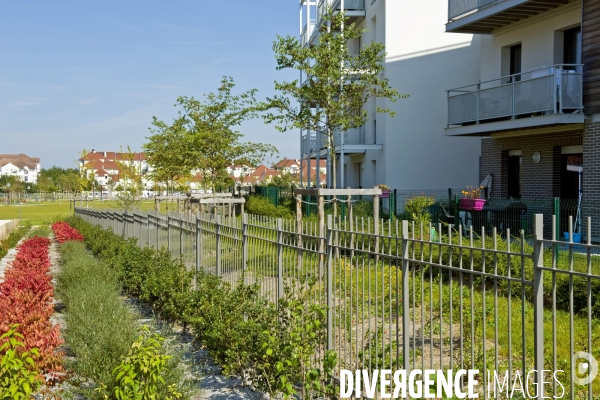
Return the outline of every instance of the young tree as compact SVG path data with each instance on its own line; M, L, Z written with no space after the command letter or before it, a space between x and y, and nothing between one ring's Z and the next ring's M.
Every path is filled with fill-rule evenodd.
M149 129L152 135L146 139L150 140L142 146L145 151L148 159L148 163L152 166L152 171L149 173L155 183L159 182L163 183L168 187L174 188L175 182L181 182L191 178L191 170L189 166L189 159L194 156L186 145L187 132L183 124L184 120L181 118L175 120L173 125L170 126L153 116L152 128Z
M117 200L117 204L121 209L128 210L134 210L135 208L139 208L141 201L143 188L142 183L142 173L139 167L134 162L136 153L131 150L130 146L127 146L127 152L120 151L120 155L121 159L116 161L119 171L119 181L117 187L117 192L115 196Z
M216 93L207 93L202 101L191 97L178 97L176 106L182 107L179 116L170 127L157 120L154 124L164 131L179 133L173 136L175 142L170 144L174 149L184 149L184 156L181 160L174 157L167 157L169 163L182 163L184 171L197 172L201 174L204 182L215 193L217 187L230 184L231 180L227 172L227 167L236 164L256 166L267 156L278 152L273 145L258 143L245 143L239 142L243 135L234 129L243 122L256 116L255 88L237 95L231 94L235 85L232 77L224 77ZM172 166L177 170L179 167Z
M364 106L370 98L378 98L395 102L398 98L407 98L389 85L388 79L382 76L384 69L385 49L383 43L373 42L362 46L358 55L350 54L346 41L360 38L366 30L358 28L353 24L346 24L344 13L332 13L330 8L324 17L324 22L320 27L318 42L314 47L303 47L297 38L288 36L284 38L279 36L273 46L278 70L293 69L301 72L306 79L302 85L298 79L290 82L276 82L275 87L280 94L268 99L260 108L268 111L263 117L267 123L276 122L278 130L283 132L291 129L298 128L320 132L325 135L333 167L332 178L333 188L336 188L336 171L334 134L363 126L368 120L368 113ZM387 107L376 107L377 113L386 113L393 117L395 113Z
M78 163L79 167L79 187L74 190L89 191L93 190L95 179L93 168L88 164L93 161L87 161L87 155L90 153L84 149L79 152L79 160L83 161L82 163Z

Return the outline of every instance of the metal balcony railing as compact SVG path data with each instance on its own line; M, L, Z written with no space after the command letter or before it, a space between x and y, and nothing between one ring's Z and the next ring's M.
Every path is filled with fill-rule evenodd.
M343 144L366 144L365 139L364 126L359 128L355 128L344 132L334 132L334 146L339 146Z
M316 152L317 147L316 140L316 134L314 133L309 133L311 134L306 134L302 136L302 154L305 155L309 155L315 152Z
M310 42L311 36L315 30L316 23L316 19L311 19L308 24L304 25L304 29L303 27L300 37L301 35L301 42L302 46L305 46Z
M448 105L448 126L474 124L541 115L581 112L583 108L582 93L582 64L558 64L550 67L541 67L525 72L475 84L447 91Z
M464 14L469 13L494 2L498 0L448 0L448 21L452 20Z

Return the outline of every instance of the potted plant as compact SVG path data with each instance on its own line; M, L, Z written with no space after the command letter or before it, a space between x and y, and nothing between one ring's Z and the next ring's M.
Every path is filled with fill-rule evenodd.
M380 198L389 198L391 190L391 188L385 184L379 184L378 186L382 191Z
M482 198L482 195L484 187L482 186L477 187L467 186L466 190L462 190L462 197L459 202L461 210L469 210L478 211L482 210L485 204L486 200Z

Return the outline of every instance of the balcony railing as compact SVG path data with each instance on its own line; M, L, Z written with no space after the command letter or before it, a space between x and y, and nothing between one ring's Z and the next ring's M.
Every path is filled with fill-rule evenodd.
M498 79L482 82L448 91L448 127L475 124L543 115L581 112L583 108L582 95L582 64L559 64L551 67L542 67L518 74L505 76Z
M301 42L302 46L305 46L310 42L311 36L315 30L316 21L315 19L311 19L308 24L304 25L304 28L302 29L301 36Z
M365 128L363 127L357 128L351 129L345 132L335 132L333 138L336 151L342 151L342 143L344 148L351 151L350 147L356 147L352 145L366 145L365 134ZM317 133L311 133L302 135L302 154L310 155L317 151ZM320 141L320 146L321 150L326 149L328 142L328 138L326 134L321 134Z
M448 10L449 14L448 16L448 20L452 20L460 16L477 10L487 5L492 3L497 0L449 0L448 6L449 4Z
M334 143L335 147L341 146L342 144L347 145L366 144L365 140L364 127L356 128L343 132L334 132Z

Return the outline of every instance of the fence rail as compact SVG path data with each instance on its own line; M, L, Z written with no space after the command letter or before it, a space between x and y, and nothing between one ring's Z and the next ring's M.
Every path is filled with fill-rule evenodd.
M533 382L552 382L544 386L545 395L560 397L563 386L566 398L592 398L600 393L600 382L594 381L586 386L575 385L578 368L576 352L581 351L595 355L600 354L600 302L596 300L600 285L600 247L589 242L575 243L544 237L544 217L541 213L531 216L532 237L527 238L523 229L515 233L509 225L500 233L496 228L464 230L462 226L435 224L417 226L414 222L390 220L376 224L364 218L352 220L329 217L326 225L247 215L227 217L217 215L99 210L77 207L74 213L87 221L124 236L137 238L140 246L167 247L175 257L180 257L192 268L203 269L220 276L232 285L241 282L259 284L263 296L275 302L287 291L303 286L309 287L313 302L327 306L327 341L322 347L338 352L338 369L376 369L437 370L478 369L482 397L489 395L487 371L507 372L512 379L518 372L524 382L526 372L536 370L527 376L530 391L535 389ZM543 370L558 371L559 384L541 376ZM548 217L553 233L560 218ZM587 218L585 228L590 239L591 219ZM572 239L573 221L570 217L569 230Z

